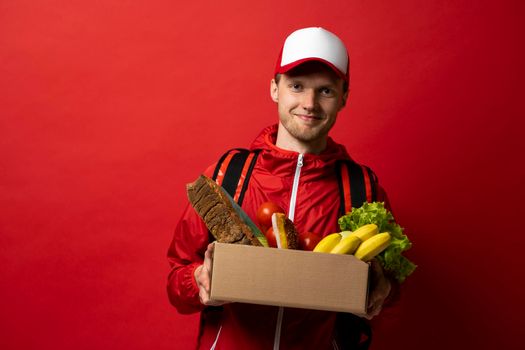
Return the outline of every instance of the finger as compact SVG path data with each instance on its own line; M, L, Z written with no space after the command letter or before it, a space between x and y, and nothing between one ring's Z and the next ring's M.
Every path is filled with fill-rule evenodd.
M211 242L213 243L209 243L207 247L206 253L208 253L209 258L213 259L213 254L214 250L215 242Z
M208 275L211 270L212 263L213 259L214 245L214 243L210 243L207 248L206 252L205 253L204 264L208 272Z
M210 299L211 273L213 259L214 247L214 242L208 244L206 251L205 250L204 260L199 278L200 285L199 292L199 297L202 304L207 305L222 305L222 302L214 301Z
M385 285L384 291L382 296L383 300L384 301L390 294L392 289L392 285L391 285L390 281L386 280Z
M367 308L370 309L374 307L377 303L378 302L378 298L376 293L373 293L369 298Z
M203 265L199 265L196 269L195 268L194 275L195 280L199 286L200 284L200 276L202 271Z
M200 291L200 289L204 289L205 292L209 292L210 288L210 280L208 271L206 271L206 266L202 265L197 269L199 269L196 273L196 279L197 285Z
M374 300L373 302L369 303L368 307L367 308L367 314L374 315L376 312L376 310L382 307L382 302L378 300Z
M205 291L209 293L210 285L210 278L209 273L207 270L206 266L203 266L203 268L200 277L200 285Z
M209 284L208 279L203 279L201 284L201 288L207 293L209 293Z
M230 302L220 301L211 299L209 300L207 305L214 306L220 306L228 303Z
M202 304L207 305L209 302L209 296L207 292L202 288L199 291L199 297Z
M370 320L374 317L378 315L379 315L380 312L382 308L381 306L377 306L370 310L368 312L366 316L367 319Z
M210 288L211 273L210 268L211 270L211 264L208 260L208 264L205 259L205 263L203 267L202 284L208 293Z
M210 259L205 259L204 264L204 271L208 277L209 278L211 277L212 265L212 260Z
M368 307L372 307L374 305L382 305L390 293L391 287L389 283L383 283L379 285L378 285L369 296Z
M209 293L204 292L206 291L201 290L199 293L199 297L202 304L210 306L220 306L228 303L230 302L215 300L211 299Z

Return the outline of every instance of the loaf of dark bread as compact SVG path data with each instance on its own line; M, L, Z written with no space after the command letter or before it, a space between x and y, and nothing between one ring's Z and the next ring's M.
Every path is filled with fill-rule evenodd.
M254 234L249 226L244 223L233 207L229 199L222 189L211 179L202 175L194 182L187 185L187 193L189 200L193 207L205 223L207 227L214 237L219 242L261 246L261 244Z

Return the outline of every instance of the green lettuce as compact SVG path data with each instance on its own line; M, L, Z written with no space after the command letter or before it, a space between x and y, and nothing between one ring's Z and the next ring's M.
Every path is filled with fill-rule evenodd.
M401 283L418 267L408 259L401 254L413 245L408 238L403 232L403 228L396 223L391 212L386 209L383 202L374 202L370 203L366 202L359 208L354 208L345 215L339 218L338 223L342 231L348 230L353 231L362 226L368 224L376 224L380 232L390 232L392 239L390 244L383 252L375 257L387 272Z

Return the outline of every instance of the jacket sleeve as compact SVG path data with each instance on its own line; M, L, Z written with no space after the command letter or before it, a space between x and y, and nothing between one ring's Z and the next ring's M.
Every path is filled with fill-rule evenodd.
M206 307L200 302L199 295L199 290L194 277L194 270L203 263L205 251L209 242L209 234L206 225L189 203L188 203L175 229L172 241L169 247L167 257L171 269L168 276L167 287L168 296L171 303L181 314L187 314L199 312ZM213 166L203 173L209 177Z
M200 303L199 294L199 290L194 277L194 270L203 263L204 257L204 253L208 244L208 233L207 228L193 208L188 204L185 209L181 219L176 227L173 238L168 250L168 261L171 268L168 278L167 290L169 299L172 305L182 314L187 314L201 311L205 307Z

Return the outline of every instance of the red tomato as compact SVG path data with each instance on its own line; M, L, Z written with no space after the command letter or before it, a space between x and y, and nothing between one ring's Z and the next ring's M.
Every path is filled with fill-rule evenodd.
M312 251L322 238L320 236L312 232L305 232L299 234L298 239L299 247L301 250L305 250Z
M257 220L263 232L265 232L268 228L272 227L272 223L271 218L273 213L277 212L284 213L284 210L276 204L272 202L265 202L258 208L257 213Z
M269 244L269 246L273 248L277 248L277 246L276 237L272 226L265 232L265 235Z

